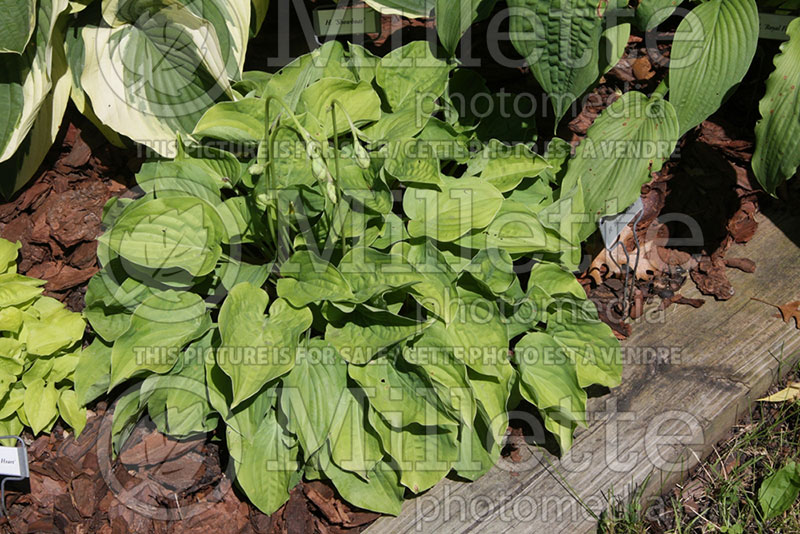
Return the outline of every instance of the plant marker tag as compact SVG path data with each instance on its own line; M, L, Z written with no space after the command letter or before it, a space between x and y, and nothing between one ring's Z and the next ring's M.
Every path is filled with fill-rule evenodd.
M330 9L318 9L314 11L314 28L317 35L321 37L344 35L359 35L371 33L381 33L381 17L380 13L368 7L342 9L338 8Z
M621 213L616 215L611 215L603 217L599 221L598 226L606 248L610 250L614 246L625 227L632 221L644 207L640 196L628 209Z
M786 32L788 25L794 18L793 16L767 13L759 13L759 38L778 40L785 40L789 38Z
M26 448L22 446L20 447L0 447L0 476L7 477L13 477L28 478L29 474L29 469Z

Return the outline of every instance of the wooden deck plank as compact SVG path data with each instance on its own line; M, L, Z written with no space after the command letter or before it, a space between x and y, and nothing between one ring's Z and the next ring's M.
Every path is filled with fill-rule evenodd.
M490 534L512 532L583 534L597 531L596 518L607 506L606 496L611 488L622 499L643 485L645 496L657 495L678 481L704 457L767 388L794 365L800 355L800 331L773 317L775 310L749 299L752 295L777 304L800 298L800 218L778 213L760 217L760 229L748 245L734 247L729 254L750 257L758 263L755 274L728 271L737 294L725 302L710 302L699 309L676 305L665 311L663 324L635 326L633 335L622 344L626 351L648 348L666 348L675 352L670 362L626 363L622 385L611 392L589 400L590 428L578 432L572 451L560 460L538 447L530 447L520 463L503 460L484 477L470 484L446 479L429 492L406 503L399 518L382 518L367 530L368 534L395 534L417 532ZM697 296L694 288L683 291L688 296Z

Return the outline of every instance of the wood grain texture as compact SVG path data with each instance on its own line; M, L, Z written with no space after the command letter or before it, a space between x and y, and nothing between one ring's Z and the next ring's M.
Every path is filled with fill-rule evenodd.
M778 304L800 299L800 218L781 213L760 215L760 227L754 239L746 246L735 246L727 256L745 256L757 261L757 271L751 274L728 270L736 294L726 302L709 302L700 309L674 305L660 316L650 316L650 324L636 324L633 335L623 343L626 362L622 385L611 392L601 392L588 402L590 428L578 432L572 451L560 460L539 447L530 447L516 464L504 459L485 476L472 484L446 479L424 495L408 501L398 518L382 518L367 530L368 534L395 534L417 532L489 534L507 532L583 534L597 531L597 517L606 509L609 490L622 499L643 485L644 497L655 496L678 481L705 456L757 399L796 363L800 352L800 331L773 316L776 310L749 298L753 296ZM642 355L654 350L670 356L659 361ZM689 282L685 288L685 296L699 296Z

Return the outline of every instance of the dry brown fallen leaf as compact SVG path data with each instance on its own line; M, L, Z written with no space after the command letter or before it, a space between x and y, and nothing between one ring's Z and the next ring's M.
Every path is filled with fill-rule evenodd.
M765 402L785 402L794 400L800 398L800 382L795 382L790 384L782 390L772 395L758 399L758 401Z
M781 317L785 323L789 324L792 318L795 320L795 326L800 330L800 300L796 301L793 301L783 305L776 305L755 297L751 297L751 299L777 308L780 312Z

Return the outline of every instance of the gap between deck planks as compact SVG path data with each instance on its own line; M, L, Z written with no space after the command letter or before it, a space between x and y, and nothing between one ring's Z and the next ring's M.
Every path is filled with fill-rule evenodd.
M623 342L624 354L632 359L634 351L646 348L666 348L674 352L668 364L626 362L621 386L588 402L590 428L578 432L572 450L561 460L537 447L530 447L519 464L503 459L477 482L467 483L446 479L422 496L407 501L399 518L382 518L365 531L369 534L396 534L416 532L493 534L498 532L583 534L597 531L597 518L607 507L608 491L613 489L616 498L624 498L643 485L645 497L658 495L682 479L713 447L764 392L796 363L800 350L800 330L772 316L778 310L749 299L752 295L776 304L800 299L800 217L777 212L759 216L760 228L750 243L734 247L727 255L749 257L758 263L753 275L731 269L727 270L736 293L729 301L715 303L711 297L701 309L674 305L664 312L661 324L635 324L632 336ZM689 281L682 292L687 296L700 296Z

